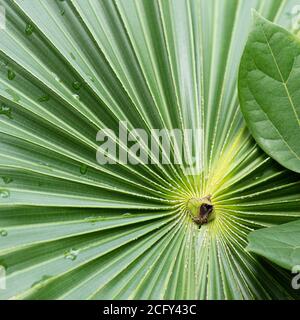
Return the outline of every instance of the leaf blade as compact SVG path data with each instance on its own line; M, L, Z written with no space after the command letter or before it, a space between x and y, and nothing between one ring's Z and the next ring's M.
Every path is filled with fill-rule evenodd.
M300 220L281 225L262 229L254 231L248 235L249 244L246 249L250 252L258 254L264 257L278 265L288 270L292 270L293 267L300 264Z
M300 63L300 40L286 30L264 19L256 13L254 13L254 27L249 36L240 65L238 86L240 102L242 111L247 124L254 138L261 148L270 156L288 169L298 172L300 172L300 105L297 99L300 93L300 89L296 88L295 82L299 81L300 73L299 65Z

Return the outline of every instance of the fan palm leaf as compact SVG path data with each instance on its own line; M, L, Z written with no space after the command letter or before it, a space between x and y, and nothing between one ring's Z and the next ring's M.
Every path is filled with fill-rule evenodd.
M247 235L252 230L295 220L300 217L300 191L299 176L284 169L264 154L255 143L245 125L239 107L236 88L238 66L251 24L251 8L255 8L267 18L289 28L291 10L297 1L265 0L188 0L78 0L62 1L26 0L1 1L6 11L6 29L0 31L0 100L0 146L0 183L0 264L7 269L7 289L0 291L1 299L287 299L297 297L290 287L290 273L245 251ZM186 176L182 166L157 164L138 165L128 164L100 165L96 160L98 130L106 128L118 133L119 121L127 122L129 130L140 128L150 133L152 129L201 129L202 146L199 151L204 170L198 175ZM185 208L191 198L200 198L211 194L216 219L198 229ZM145 145L144 150L150 158L155 157ZM120 149L126 150L126 146L117 140Z

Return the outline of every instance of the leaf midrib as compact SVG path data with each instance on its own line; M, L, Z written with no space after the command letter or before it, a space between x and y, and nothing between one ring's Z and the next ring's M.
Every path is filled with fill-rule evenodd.
M290 94L287 85L287 81L289 80L285 81L285 80L280 69L277 61L271 46L267 37L264 30L263 26L261 26L261 29L265 39L274 62L279 74L288 97L290 103L297 120L300 129L300 120ZM290 74L292 72L292 68L291 70Z

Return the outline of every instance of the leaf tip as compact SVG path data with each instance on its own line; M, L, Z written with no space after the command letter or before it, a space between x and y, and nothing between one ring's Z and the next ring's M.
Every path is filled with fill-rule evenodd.
M261 21L263 18L258 12L256 9L252 8L251 11L252 17L254 22L259 21Z
M271 22L261 15L256 9L252 8L251 10L252 14L252 18L255 25L263 24L267 23L271 23Z

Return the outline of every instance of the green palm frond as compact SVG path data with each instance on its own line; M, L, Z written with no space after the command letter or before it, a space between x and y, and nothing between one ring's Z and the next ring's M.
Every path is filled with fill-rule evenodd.
M0 178L0 264L7 270L7 290L0 290L0 299L263 299L296 297L290 286L289 273L264 261L245 250L248 233L255 229L291 221L300 217L300 190L299 175L285 170L269 158L257 147L245 125L239 108L236 87L238 66L251 24L251 8L255 8L267 18L289 28L291 9L298 1L266 0L262 1L250 0L78 0L60 1L26 0L1 1L6 11L6 30L0 30L0 102ZM99 165L96 160L97 143L96 133L106 127L118 133L119 121L127 121L128 129L141 128L148 132L152 129L202 129L203 148L199 150L204 166L201 175L185 176L182 167L177 165ZM185 208L190 198L211 195L216 219L198 229ZM150 149L144 151L151 157Z

